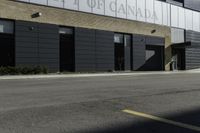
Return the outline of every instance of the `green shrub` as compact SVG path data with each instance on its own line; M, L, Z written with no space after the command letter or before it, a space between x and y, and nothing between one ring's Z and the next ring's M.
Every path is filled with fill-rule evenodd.
M33 74L47 74L48 72L47 68L45 67L37 66L35 67L0 67L0 75L17 75L24 74L22 75Z
M41 67L41 72L44 74L48 74L48 69L45 67Z

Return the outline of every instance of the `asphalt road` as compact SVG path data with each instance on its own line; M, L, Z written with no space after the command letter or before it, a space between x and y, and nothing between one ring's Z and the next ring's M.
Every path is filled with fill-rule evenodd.
M200 74L185 74L165 74L133 76L94 77L45 79L7 80L0 80L0 133L194 133L199 132L200 128ZM126 109L142 113L144 115L130 114L122 111ZM158 121L148 116L160 117Z

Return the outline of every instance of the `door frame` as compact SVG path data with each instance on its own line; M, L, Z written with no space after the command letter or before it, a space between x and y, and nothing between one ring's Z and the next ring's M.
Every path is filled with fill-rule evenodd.
M131 40L130 45L130 56L129 63L130 61L130 66L129 67L131 71L133 67L133 43L132 38L133 40L133 35L128 33L116 32L114 32L114 36L115 38L115 34L121 34L123 37L123 43L116 43L114 40L114 51L115 49L116 44L121 45L119 44L123 44L124 54L124 59L123 63L124 61L123 66L124 66L122 70L116 70L116 66L115 65L115 70L118 71L126 71L126 49L125 42L125 38L126 34L128 36L130 36L130 42ZM115 50L114 53L114 61L115 63L115 58L116 54L115 56Z
M177 70L185 70L186 68L185 57L186 59L185 54L185 47L175 48L172 47L172 58L175 54L177 56L177 60L176 63L177 61L176 67L177 65ZM181 63L181 64L178 63L182 62Z
M75 70L75 28L73 27L63 26L59 26L59 39L61 39L61 38L60 34L61 36L60 29L61 28L71 29L73 33L72 34L73 38L72 36L73 42L73 50L72 48L73 52L73 57L71 57L72 59L72 67L73 67L71 71L68 72L74 72ZM61 40L59 40L59 71L61 72L64 70L61 70Z

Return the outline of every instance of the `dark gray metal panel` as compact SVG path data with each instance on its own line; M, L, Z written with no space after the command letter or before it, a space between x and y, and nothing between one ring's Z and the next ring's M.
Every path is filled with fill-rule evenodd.
M75 28L75 71L95 71L95 66L96 68L95 61L95 30L80 28Z
M20 21L16 21L15 26L15 43L16 47L15 50L16 56L15 58L16 66L37 66L39 63L38 46L38 39L37 41L38 35L38 27L36 23Z
M195 10L200 11L200 0L184 0L184 6L191 9Z
M38 28L39 34L38 33L39 50L39 62L40 66L44 66L47 67L50 71L54 72L59 71L59 39L59 35L58 30L59 32L59 27L57 25L45 24L38 24Z
M170 3L174 5L181 6L183 6L183 1L185 0L160 0L163 1Z
M164 46L165 45L165 41L164 38L159 37L147 36L146 37L146 43L147 45L151 45Z
M186 68L187 70L190 69L200 68L200 48L186 48L186 52L185 56L186 60Z
M103 71L114 70L114 33L112 32L106 31L96 30L96 36L95 43L96 45L95 50L96 48L95 53L96 70L97 71Z
M129 46L125 46L125 70L131 70L131 47Z
M139 35L133 35L133 48L132 46L133 50L133 70L137 70L145 64L146 57L145 56L145 36Z
M199 45L200 45L200 33L199 32L189 31L185 31L186 36L185 34L186 38L186 42L191 42L192 44L192 46Z
M145 63L140 69L140 70L149 71L159 71L164 70L164 63L163 59L164 53L163 55L164 51L163 53L164 49L164 46L148 45L146 45L146 59Z
M191 46L186 48L185 51L186 52L185 54L186 62L185 60L186 64L186 69L189 69L200 68L200 46L199 48L200 44L200 33L192 31L186 31L186 40L187 42L191 42Z
M16 65L19 66L38 66L38 65L47 67L47 68L50 72L54 72L59 71L59 39L58 26L54 25L46 24L42 24L30 22L20 21L16 21L16 35L15 33L16 39Z
M132 56L131 58L132 54L132 35L124 35L124 41L125 39L124 44L124 52L125 56L124 54L125 59L124 62L125 60L124 64L125 62L124 66L125 70L129 70L130 71L132 66L131 62L132 64Z

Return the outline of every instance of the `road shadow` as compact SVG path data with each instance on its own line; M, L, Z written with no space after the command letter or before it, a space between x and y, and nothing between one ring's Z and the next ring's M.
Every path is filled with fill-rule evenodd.
M134 123L136 122L124 123L121 125L115 125L114 127L99 129L101 128L96 129L92 129L85 131L79 132L82 133L198 133L198 131L193 130L172 125L164 123L158 122L151 120L146 119L146 121L142 122ZM198 110L188 111L190 112L181 113L178 115L174 115L162 116L162 118L164 118L178 122L179 122L195 126L198 126L200 130L200 109L196 109ZM139 117L133 116L130 115L130 118L133 117L133 119L138 118L136 119L140 119ZM126 115L128 114L123 114Z

